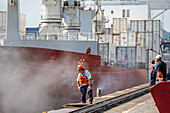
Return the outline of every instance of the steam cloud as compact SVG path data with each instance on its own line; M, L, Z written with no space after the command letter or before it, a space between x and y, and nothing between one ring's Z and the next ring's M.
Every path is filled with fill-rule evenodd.
M65 71L62 66L57 65L53 65L48 62L48 58L46 63L42 63L37 66L33 64L26 63L21 60L23 56L19 52L15 51L0 50L0 103L0 113L39 113L46 110L50 110L54 107L60 107L56 104L60 104L60 100L56 96L55 101L53 95L55 93L56 89L62 93L63 88L58 86L63 85L68 82L61 82L65 76ZM51 103L55 105L51 105L48 103ZM49 67L53 67L52 69ZM61 70L63 71L58 71ZM74 85L76 84L71 84Z

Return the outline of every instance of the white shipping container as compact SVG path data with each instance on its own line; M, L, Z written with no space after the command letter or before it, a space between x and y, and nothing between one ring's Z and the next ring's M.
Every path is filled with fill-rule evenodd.
M136 31L141 32L145 32L145 21L143 20L139 20L138 23L138 30Z
M158 34L157 36L157 50L156 50L159 55L160 51L160 44L161 44L160 40L160 36Z
M120 21L120 32L127 32L127 18L121 18Z
M146 63L146 49L142 47L141 49L142 51L142 55L141 53L142 57L142 61L140 62L145 63Z
M125 33L121 33L120 36L120 46L128 46L128 33L126 31Z
M152 49L153 45L153 39L152 41L153 37L152 39L153 35L152 37L153 33L151 33L147 32L146 34L145 32L145 48L148 49Z
M142 62L142 47L137 46L137 53L136 58L136 62Z
M120 40L120 36L118 35L113 35L113 43L115 46L119 46L120 44L119 45Z
M107 41L106 37L104 36L106 35L98 35L99 41L99 43L106 43Z
M103 35L98 35L99 41L99 43L112 43L112 35L106 34L101 34Z
M138 24L137 20L131 20L130 22L130 26L131 32L137 32L138 30Z
M127 30L127 18L113 18L113 34L120 34L120 32L126 32Z
M135 68L136 64L136 47L117 47L116 50L116 56L117 60L116 58L116 63L118 67L124 67Z
M109 60L109 44L107 43L102 43L100 44L99 45L99 54L101 57L103 61L105 61Z
M156 32L155 32L153 32L153 48L151 48L155 51L157 51L157 46L160 46L156 44L159 44L157 43L158 35Z
M155 32L159 33L160 31L160 20L153 20L153 32Z
M109 44L109 54L110 64L112 62L114 65L116 62L116 46L113 44Z
M113 18L113 34L119 34L120 33L119 29L120 31L120 24L119 19L115 18Z
M137 37L136 33L130 32L129 31L128 38L128 46L136 46L136 37Z
M146 49L142 47L139 47L138 45L137 49L137 53L136 58L137 56L136 60L137 58L137 62L144 63L146 63Z
M146 32L153 32L153 28L151 27L153 27L152 22L152 20L146 20Z
M144 40L145 36L145 33L137 33L137 46L144 47L145 46L144 42L145 38Z
M121 65L121 67L127 67L127 48L125 47L117 47L116 52L116 63L119 65L117 66Z

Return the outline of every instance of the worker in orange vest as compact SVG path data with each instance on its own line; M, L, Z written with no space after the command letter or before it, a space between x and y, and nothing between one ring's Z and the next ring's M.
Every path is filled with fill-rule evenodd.
M153 59L152 58L150 67L151 73L150 72L151 76L151 81L150 85L155 85L156 83L156 74L157 76L156 71L157 65L155 64L155 60Z
M86 54L91 54L91 47L89 46L86 50Z
M86 70L85 69L83 65L79 65L78 64L77 69L79 72L77 79L77 84L78 88L81 92L81 97L82 103L86 103L86 93L88 89L89 101L91 105L93 101L92 87L91 80L92 78L90 72Z

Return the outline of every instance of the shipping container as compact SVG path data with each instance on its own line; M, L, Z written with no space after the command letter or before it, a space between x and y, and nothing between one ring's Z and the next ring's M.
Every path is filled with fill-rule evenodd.
M121 18L120 21L120 32L127 32L127 18Z
M160 20L153 20L153 32L161 33L160 32Z
M138 32L138 21L136 20L131 20L130 23L130 31L133 32Z
M145 21L143 20L139 20L138 23L138 27L137 31L140 32L145 32Z
M136 47L117 47L116 50L116 66L119 67L131 68L135 68L136 64Z
M141 47L145 47L145 42L144 44L145 38L145 33L137 33L137 46Z
M99 43L112 43L112 35L106 34L100 34L102 35L98 35Z
M160 40L160 36L157 36L157 50L156 50L159 55L160 53L160 47L161 43Z
M153 45L153 33L151 33L147 32L146 34L145 32L145 48L148 49L152 49Z
M128 67L127 62L127 47L117 47L116 52L116 66L119 67Z
M124 33L120 33L120 46L128 46L128 33L126 32Z
M137 34L132 32L129 32L128 37L128 46L136 46L137 43L136 42Z
M113 18L113 34L119 34L120 32L120 23L119 19L115 18Z
M142 48L141 50L142 47L137 46L137 51L136 62L142 62Z
M145 32L145 20L131 20L130 22L130 26L131 32Z
M120 33L120 44L119 42L120 45L118 46L136 46L136 33L132 32L122 32L124 33Z
M26 28L26 32L28 35L31 34L39 35L39 28Z
M109 62L109 43L100 43L99 46L99 54L101 57L101 61L102 65L105 65L105 63Z
M109 61L111 66L115 66L116 60L116 46L113 44L109 44Z
M146 63L146 49L142 47L137 47L137 53L136 60L137 58L136 62L145 63Z
M113 18L113 34L120 34L120 32L126 32L127 30L127 18Z
M142 55L142 61L140 62L145 63L146 63L146 48L142 47L141 48L142 52L141 57Z
M131 47L133 48L128 47L127 50L127 55L128 53L127 57L128 67L130 67L135 68L136 64L136 47Z
M157 52L157 46L159 46L160 44L158 44L158 40L157 40L159 36L158 36L158 33L157 32L153 32L153 48L152 49ZM157 44L158 44L158 45Z
M120 44L120 35L113 35L113 41L112 41L115 46L120 46L119 42Z
M145 21L146 23L146 28L145 32L153 32L153 21L151 20L147 20Z

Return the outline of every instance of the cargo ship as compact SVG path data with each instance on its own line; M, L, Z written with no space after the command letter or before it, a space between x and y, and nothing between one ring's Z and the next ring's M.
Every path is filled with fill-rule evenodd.
M7 24L3 24L0 42L0 66L1 74L0 78L1 82L0 89L0 97L2 101L0 103L0 109L2 113L25 113L29 112L34 113L60 108L65 104L71 102L80 102L80 93L77 88L76 84L76 80L78 73L76 69L77 65L81 64L85 66L85 68L91 72L93 81L93 94L95 97L97 88L101 88L103 95L111 93L145 83L147 82L148 78L147 76L149 72L148 68L149 64L149 60L153 58L155 54L160 54L159 42L162 40L161 35L161 24L160 20L149 20L148 15L138 18L133 17L130 12L139 8L146 9L139 14L146 14L145 10L149 7L148 1L136 3L135 1L110 1L110 6L108 7L108 1L94 2L96 1L64 0L42 0L41 22L38 28L29 28L25 29L25 17L23 14L20 18L19 4L19 0L9 0L7 4L7 13L0 12L0 14L5 15L3 18ZM115 5L122 9L122 7L128 7L128 10L118 10L124 14L115 16L109 14L114 14ZM92 54L85 54L85 51L89 45L92 49ZM114 10L110 11L109 7L113 7ZM107 15L110 15L108 20Z

